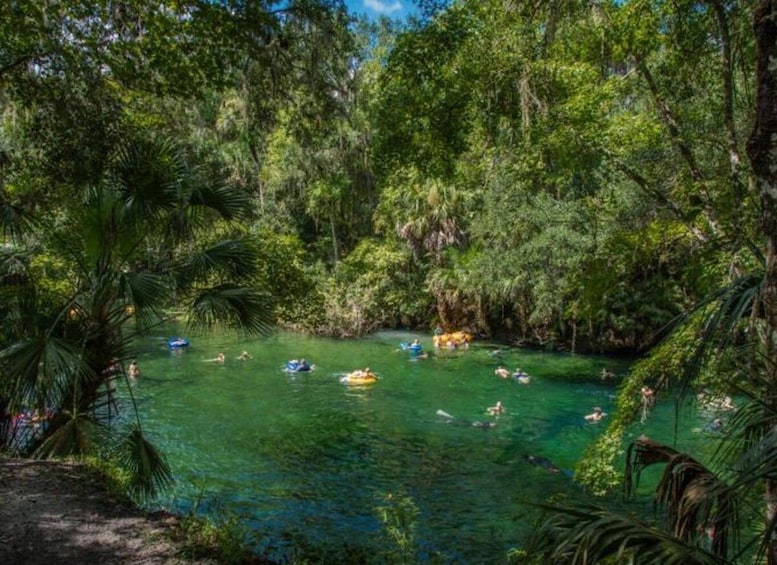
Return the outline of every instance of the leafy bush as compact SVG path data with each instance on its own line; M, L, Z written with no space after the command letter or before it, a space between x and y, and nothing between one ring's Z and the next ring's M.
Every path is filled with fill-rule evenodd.
M430 301L419 278L410 253L392 242L380 243L374 240L363 240L351 254L338 264L330 279L326 282L325 307L327 333L344 336L360 335L381 327L392 327L418 324L428 316Z

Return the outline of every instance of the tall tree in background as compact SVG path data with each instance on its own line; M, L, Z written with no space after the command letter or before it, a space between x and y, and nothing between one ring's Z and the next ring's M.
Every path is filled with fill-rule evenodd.
M757 69L756 112L754 130L748 142L748 152L753 168L756 186L760 195L762 210L762 226L765 248L765 272L762 303L765 326L760 333L762 344L765 392L762 401L763 418L759 436L769 440L765 446L772 457L777 459L777 413L777 70L774 65L777 60L777 3L773 0L761 0L755 12L754 26L757 48ZM767 560L770 565L777 565L777 477L773 473L775 466L772 458L772 472L766 474L764 499L766 506L764 531L767 542Z
M655 464L665 467L655 493L657 507L663 510L654 523L636 517L620 515L593 504L557 513L543 525L546 540L537 547L538 553L556 562L590 563L608 559L671 563L735 563L754 562L777 563L776 471L777 467L777 380L776 315L777 277L775 247L777 240L777 209L775 195L777 160L777 80L773 62L777 53L777 4L770 0L762 0L753 11L757 66L756 73L755 118L747 149L761 206L760 245L752 252L764 262L735 269L735 281L715 292L699 304L672 335L650 358L639 364L619 391L619 413L628 419L635 411L637 401L632 401L646 377L674 380L682 391L700 383L704 372L712 386L737 390L744 403L731 420L722 447L714 455L685 453L644 436L631 443L627 452L626 492L635 492L634 474ZM732 6L711 2L716 15ZM613 443L613 438L605 434L602 441Z
M506 330L515 339L542 344L551 341L573 347L630 350L651 345L655 332L712 286L702 269L702 247L712 241L745 240L753 212L743 187L747 183L737 162L742 150L736 131L748 120L746 91L747 49L740 28L745 10L727 2L719 13L692 2L576 2L520 3L496 1L458 2L423 28L401 32L383 70L373 116L376 171L382 199L375 219L386 232L421 226L423 222L393 221L395 230L385 230L390 218L412 213L406 204L416 185L442 183L468 202L454 218L458 243L439 250L426 288L437 297L478 307L457 317L485 332Z

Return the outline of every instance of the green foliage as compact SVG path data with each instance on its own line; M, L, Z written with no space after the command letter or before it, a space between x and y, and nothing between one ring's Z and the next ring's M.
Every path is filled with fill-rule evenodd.
M148 441L139 425L129 425L119 433L123 438L117 445L112 455L115 459L119 467L126 470L130 478L129 487L129 493L132 498L143 503L147 502L160 492L164 491L173 481L171 470L163 458L162 454Z
M259 4L152 3L136 0L115 11L109 4L71 0L44 14L35 2L20 1L0 12L0 66L9 86L3 124L3 181L10 198L1 218L7 230L23 220L19 205L28 196L58 204L76 187L99 183L117 145L131 133L135 154L122 159L148 163L145 179L118 178L140 202L160 186L187 193L150 155L161 150L159 143L140 144L152 130L172 136L188 157L166 156L196 172L207 189L189 200L221 204L226 218L250 199L253 228L299 235L315 264L324 263L318 278L374 233L399 233L420 261L413 267L422 278L431 261L440 271L427 291L441 310L464 308L443 302L457 295L477 304L468 323L488 331L508 330L526 338L571 340L573 335L585 347L634 349L648 344L657 329L705 290L701 263L724 247L701 258L698 246L709 241L741 242L751 234L758 207L746 192L748 170L734 161L750 117L752 41L748 40L746 5L727 12L728 36L711 6L667 2L514 4L495 0L457 2L421 24L399 28L384 23L353 29L338 2L301 2L274 10ZM719 49L729 39L734 60L727 68ZM88 17L105 25L80 26ZM228 188L211 181L228 177ZM106 29L117 34L106 43Z
M314 275L308 262L308 257L300 240L296 235L275 233L264 228L253 235L256 241L258 261L258 272L255 281L256 286L264 291L274 304L276 319L282 322L299 322L309 316L311 312L319 308L319 303L314 300L316 293Z
M203 558L213 558L224 564L264 563L263 559L251 552L250 545L252 534L237 516L220 514L218 510L215 517L198 516L196 507L181 519L177 529L176 534L183 546L185 555L188 559L195 560Z
M381 327L419 324L428 312L429 304L422 285L414 268L412 256L391 240L382 243L372 240L363 240L356 249L337 266L330 283L331 287L325 294L326 320L329 325L327 334L359 335Z
M623 436L626 427L610 424L607 429L586 452L576 466L575 473L575 480L582 484L592 493L597 496L604 496L613 492L622 484L622 474Z
M754 323L762 293L763 277L757 270L710 294L688 314L674 321L676 325L664 341L652 349L647 356L634 365L618 391L616 416L610 419L607 432L591 446L577 468L577 478L598 495L607 492L615 485L613 468L621 449L623 438L640 412L640 388L645 385L655 390L676 393L683 397L693 390L707 390L713 394L727 394L732 390L740 390L757 397L761 389L756 376L761 366L758 351L754 349L757 330L747 325Z
M382 505L376 508L380 520L383 526L384 535L387 539L386 558L389 563L407 564L416 562L415 532L417 520L420 512L413 500L407 495L390 493L383 496Z
M447 248L456 248L464 244L466 238L464 229L474 196L468 191L459 189L455 184L445 182L441 179L425 177L419 170L412 168L404 168L397 171L385 186L376 212L375 225L379 232L392 233L404 240L416 256L423 259L428 258L437 265L441 264Z
M458 76L456 61L460 50L477 25L468 13L468 3L456 3L423 28L402 34L396 39L379 82L373 120L376 130L374 144L379 167L389 173L394 169L410 165L433 177L448 178L452 172L453 158L464 149L466 132L466 107L471 95L465 77Z
M572 508L547 506L547 510L554 513L543 525L544 536L535 536L535 543L529 549L530 553L543 556L548 562L576 564L595 563L658 563L711 565L722 563L719 558L700 547L684 543L670 535L642 522L638 518L617 513L596 505L582 505Z
M753 531L747 517L752 512L760 514L757 503L751 499L753 486L767 484L770 479L766 467L772 464L772 436L774 412L767 399L773 396L773 382L768 377L771 361L764 351L764 336L761 332L765 282L760 271L742 277L712 293L688 314L660 346L654 349L647 358L636 365L618 392L618 410L607 431L589 451L577 468L577 476L596 494L605 494L614 484L611 465L619 451L622 440L639 411L640 387L645 384L654 389L676 394L682 399L694 388L704 387L706 397L715 390L726 394L735 389L749 401L727 423L726 441L711 459L711 466L707 468L692 457L643 436L629 446L629 461L634 451L634 460L627 464L627 486L633 491L632 472L656 463L665 463L665 470L656 491L657 502L666 507L667 526L652 529L641 536L669 559L669 555L698 551L694 544L700 534L698 526L714 524L710 536L711 556L704 551L697 556L687 554L683 558L689 561L734 562L747 551L738 545L742 537L748 538L743 547L757 545L766 552L769 543L763 531ZM638 534L614 527L608 537L590 536L604 526L590 522L576 527L580 534L563 533L564 537L577 539L569 544L576 553L598 551L614 556L614 544L629 548ZM563 509L562 522L581 510ZM642 529L646 525L632 521L632 525ZM643 418L647 417L647 406L642 406Z
M176 300L191 307L191 318L208 324L227 323L258 332L267 327L267 314L261 294L246 285L256 272L253 249L239 240L223 240L201 249L216 218L226 223L245 216L247 200L228 185L218 184L212 169L192 167L184 148L166 140L132 131L111 153L94 184L83 185L79 174L67 179L75 188L53 208L39 207L33 202L27 203L27 211L35 220L3 249L3 290L7 299L2 315L7 331L0 346L0 402L14 411L35 408L50 415L43 435L15 448L24 453L35 451L42 456L81 456L108 452L105 445L121 445L116 462L129 472L131 496L144 501L169 484L170 473L163 458L147 440L139 423L126 432L114 429L110 411L115 380L122 372L120 361L129 356L134 331L144 331L165 320L165 309Z
M461 2L421 30L401 34L382 74L375 118L382 195L375 226L384 233L397 232L417 254L436 231L423 199L436 182L464 195L464 209L451 216L465 237L457 238L471 275L447 279L450 284L466 286L435 293L438 298L457 295L481 303L488 319L469 323L503 326L527 336L559 336L562 341L585 340L588 347L635 349L648 346L658 330L704 291L712 281L700 264L718 261L721 246L701 256L698 249L712 238L718 243L735 234L750 233L757 218L742 190L743 170L732 173L728 166L741 150L734 138L713 149L705 140L726 138L722 112L711 111L727 97L733 102L729 132L748 122L747 102L738 103L737 91L747 92L750 79L744 66L732 68L731 83L720 80L720 53L701 37L724 33L708 10L697 10L689 5L641 2L590 6L572 3L518 6L497 2ZM457 132L433 135L435 121L446 116ZM732 11L729 24L740 25L746 14ZM462 108L453 118L445 109L452 100ZM446 33L465 28L453 39Z

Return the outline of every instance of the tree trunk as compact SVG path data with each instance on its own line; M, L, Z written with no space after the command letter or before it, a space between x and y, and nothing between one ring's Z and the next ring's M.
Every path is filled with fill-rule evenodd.
M754 15L754 27L757 51L756 58L756 112L754 128L747 147L762 205L762 226L765 248L765 277L763 303L766 328L764 334L765 370L769 389L764 396L767 402L775 403L774 393L777 389L777 68L773 63L777 58L777 0L760 0ZM771 526L777 513L777 481L769 480L765 486L765 497L766 525ZM773 531L768 533L767 561L769 565L777 565L777 537ZM776 406L767 406L773 410Z
M718 25L721 51L721 71L723 102L723 121L726 132L729 156L732 190L734 198L733 203L733 210L734 218L740 217L742 206L746 192L741 175L741 169L740 143L736 128L734 114L735 85L734 76L734 67L728 17L725 6L721 0L711 0L710 4L712 5ZM735 221L731 227L739 238L740 225Z
M333 264L337 265L339 262L338 243L337 234L335 223L335 217L334 212L330 217L330 231L332 239L333 257Z

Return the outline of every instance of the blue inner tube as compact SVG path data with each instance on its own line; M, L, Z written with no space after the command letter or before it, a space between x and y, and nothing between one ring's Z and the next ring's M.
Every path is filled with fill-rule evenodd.
M185 338L175 337L176 338L171 338L167 340L167 344L169 348L174 349L180 348L184 348L189 346L189 340Z
M307 362L301 363L298 361L288 361L286 364L286 368L288 371L299 372L306 372L311 370L311 366Z
M409 350L417 352L421 350L423 346L419 343L416 344L412 343L402 342L399 347L403 350Z

